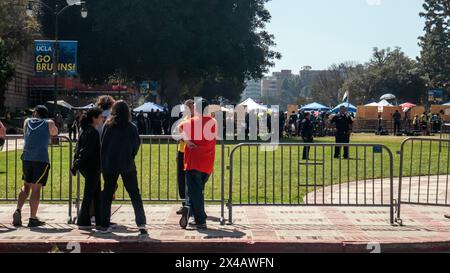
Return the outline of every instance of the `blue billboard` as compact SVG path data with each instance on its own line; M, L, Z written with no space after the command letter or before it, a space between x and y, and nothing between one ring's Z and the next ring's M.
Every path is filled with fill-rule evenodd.
M37 40L34 42L35 56L35 72L39 75L44 75L53 74L54 68L54 62L55 46L57 44L58 62L58 71L60 75L77 75L77 55L78 41L59 41L55 44L55 40Z
M428 95L430 103L431 102L442 102L443 100L444 90L440 89L436 89L438 90L432 90L428 91Z

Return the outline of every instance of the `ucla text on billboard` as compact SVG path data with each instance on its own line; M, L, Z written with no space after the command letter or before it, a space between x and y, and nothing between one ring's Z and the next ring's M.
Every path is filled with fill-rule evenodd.
M38 74L52 74L54 69L54 62L53 60L55 52L55 41L51 40L36 40L34 44L35 46L35 72ZM77 74L77 51L78 41L58 41L57 45L58 47L58 71L60 74L73 75Z

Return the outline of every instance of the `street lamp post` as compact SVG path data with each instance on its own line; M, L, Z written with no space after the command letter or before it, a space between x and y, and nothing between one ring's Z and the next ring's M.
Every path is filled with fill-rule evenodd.
M53 116L56 117L57 102L58 92L58 76L59 72L58 68L59 64L59 60L58 35L58 19L61 14L70 7L75 6L81 6L81 17L86 18L88 14L85 1L73 0L66 0L67 5L62 7L55 2L55 6L56 7L52 8L41 0L29 0L26 12L28 16L33 16L33 4L39 4L41 5L53 14L54 20L54 37L53 60L53 68L54 88L53 95L54 101Z

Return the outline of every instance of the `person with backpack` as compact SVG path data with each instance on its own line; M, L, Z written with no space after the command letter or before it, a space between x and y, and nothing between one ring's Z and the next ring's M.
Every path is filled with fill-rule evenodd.
M101 202L101 183L100 148L100 137L97 129L96 128L103 123L102 109L98 108L92 108L82 115L80 122L81 132L75 149L75 153L73 165L71 172L75 176L77 172L81 173L85 179L85 183L83 199L77 221L77 225L82 229L91 227L90 207L93 205L95 213L95 221L96 225L101 225Z
M49 111L44 105L37 105L33 112L33 117L25 120L24 125L24 143L23 152L21 157L22 161L23 176L24 184L18 196L17 208L13 215L13 225L16 227L22 226L22 217L21 212L24 204L31 192L30 201L30 215L28 227L36 227L45 225L45 222L38 219L37 215L40 199L40 194L42 187L46 186L50 168L50 163L48 151L48 147L50 138L58 135L58 130L53 120L48 120Z

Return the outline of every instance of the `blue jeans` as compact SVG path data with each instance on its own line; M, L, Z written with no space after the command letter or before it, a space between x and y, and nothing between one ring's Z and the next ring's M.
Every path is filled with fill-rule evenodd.
M195 170L187 170L186 173L186 178L187 194L186 205L190 207L192 213L197 224L205 224L207 215L206 216L204 205L204 189L205 185L209 178L209 175Z

